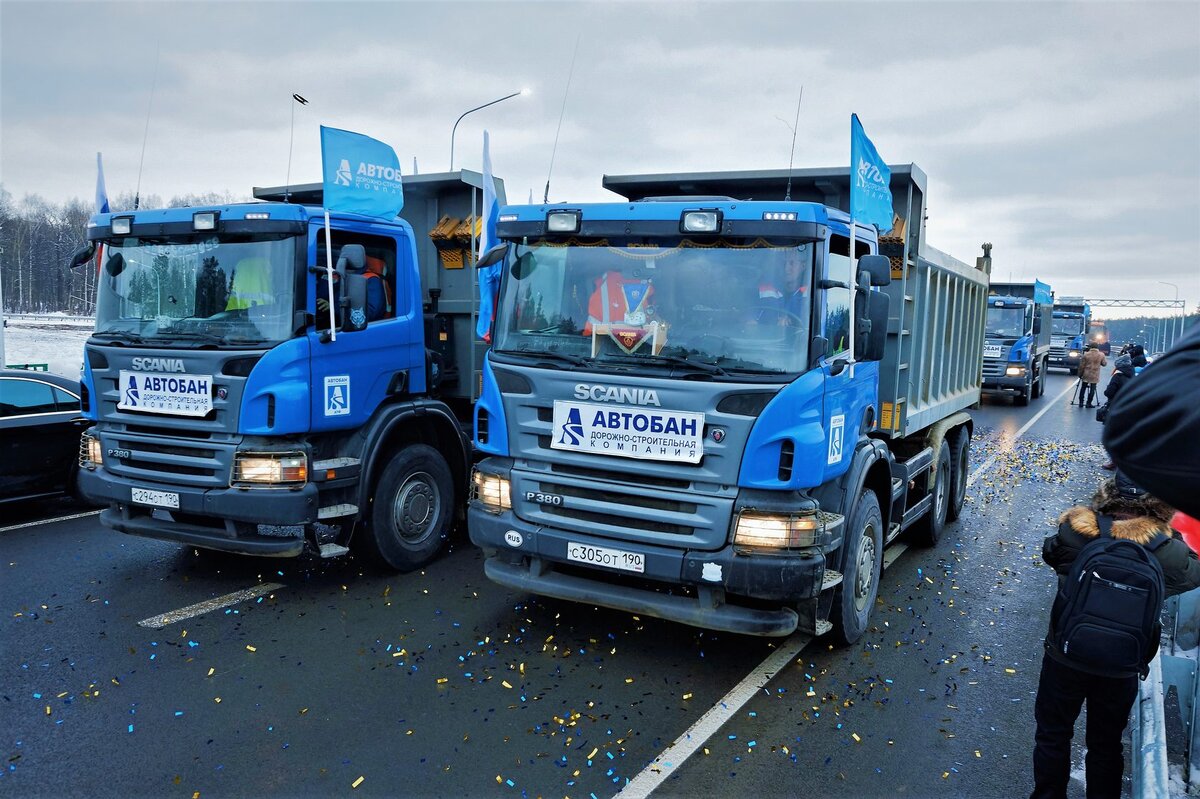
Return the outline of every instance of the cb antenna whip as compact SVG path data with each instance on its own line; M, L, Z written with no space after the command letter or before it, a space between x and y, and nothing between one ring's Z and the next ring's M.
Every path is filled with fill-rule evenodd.
M792 140L789 161L787 186L784 201L790 201L790 195L792 183L792 173L794 157L794 151L797 134L799 116L803 94L803 84L800 91L795 117L795 121L792 127Z
M292 94L293 103L290 104L291 110L291 121L289 137L289 150L287 170L287 176L285 182L285 186L284 203L289 202L290 194L290 169L292 158L294 135L294 117L296 104L304 105L308 105L308 100L297 93ZM415 157L414 159L414 174L415 172Z
M578 33L570 67L559 119L553 146L544 193L543 203L548 203L548 196L550 185L550 180L554 163L556 151L570 88L573 76L580 39L580 35Z
M161 40L156 44L156 53L155 66L153 74L150 98L148 103L143 142L139 164L137 184L135 190L134 210L138 210L140 203L140 183L142 175L146 145L148 137L148 131L153 101L156 89L159 60L161 49Z

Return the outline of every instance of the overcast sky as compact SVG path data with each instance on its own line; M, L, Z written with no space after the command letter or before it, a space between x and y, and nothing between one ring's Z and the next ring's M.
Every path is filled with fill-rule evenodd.
M296 108L292 182L319 179L319 124L354 129L392 144L405 170L447 171L451 126L462 111L525 87L532 92L471 115L457 129L456 166L480 169L482 129L491 133L493 163L511 202L540 201L575 42L580 42L554 169L551 200L611 200L600 184L602 174L786 168L795 100L805 86L794 161L799 168L847 165L849 117L855 111L889 163L917 163L928 175L929 243L972 264L982 241L992 241L996 279L1039 277L1063 295L1172 299L1174 282L1193 308L1200 299L1200 3L684 3L82 2L4 2L0 3L0 184L17 199L34 192L54 201L93 195L96 151L103 151L109 195L135 189L149 105L151 109L141 182L143 196L222 191L248 196L250 187L285 183L293 91L311 102Z

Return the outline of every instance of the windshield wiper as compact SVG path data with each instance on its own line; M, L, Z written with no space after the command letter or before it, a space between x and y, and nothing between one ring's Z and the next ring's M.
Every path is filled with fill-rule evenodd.
M666 363L683 367L711 375L727 375L726 370L717 365L697 360L692 360L683 356L657 354L659 355L629 356L608 356L597 359L598 362L607 363L641 364L650 363Z
M499 353L516 355L524 357L540 358L570 364L574 366L585 366L589 362L586 358L577 355L555 351L548 351L522 349L518 350L497 350Z
M119 341L125 341L135 343L140 343L146 340L140 334L129 331L111 330L113 331L97 331L93 332L92 336L99 336L110 337Z
M219 344L224 343L224 338L218 335L209 332L195 331L176 330L169 328L161 328L156 332L162 336L178 340L185 340L198 341L206 343Z

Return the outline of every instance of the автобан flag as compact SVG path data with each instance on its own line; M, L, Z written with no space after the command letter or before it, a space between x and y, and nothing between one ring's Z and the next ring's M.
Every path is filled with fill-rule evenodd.
M365 135L321 125L321 139L323 182L323 205L327 210L353 213L393 221L403 206L403 190L401 172L395 151L389 145Z
M875 225L881 233L891 230L893 223L893 208L890 187L890 170L866 134L856 114L852 114L851 129L850 210L851 220Z

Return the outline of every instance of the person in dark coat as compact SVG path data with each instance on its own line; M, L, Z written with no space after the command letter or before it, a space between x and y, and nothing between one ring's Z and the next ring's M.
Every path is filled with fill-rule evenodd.
M1075 723L1086 700L1088 712L1086 726L1086 788L1088 799L1104 797L1120 798L1124 759L1121 737L1138 691L1138 676L1109 677L1090 674L1062 661L1049 645L1053 630L1047 636L1035 706L1034 799L1065 798L1069 780L1071 744ZM1145 545L1161 534L1169 539L1152 551L1164 572L1165 596L1171 596L1200 587L1200 557L1176 536L1169 523L1175 511L1119 473L1104 482L1088 507L1076 506L1061 515L1058 531L1044 540L1043 560L1057 571L1061 585L1080 551L1099 535L1098 514L1113 517L1111 536Z
M1192 517L1200 518L1200 445L1200 401L1200 324L1191 327L1170 351L1152 364L1112 402L1108 424L1104 428L1103 441L1120 469L1157 496Z
M1122 354L1116 360L1114 373L1105 388L1104 392L1107 402L1111 403L1123 388L1135 375L1131 357L1127 354ZM1115 464L1111 459L1100 467L1107 470L1115 470Z
M1145 368L1148 364L1143 345L1138 344L1133 344L1130 348L1129 354L1131 359L1132 365L1135 369Z

